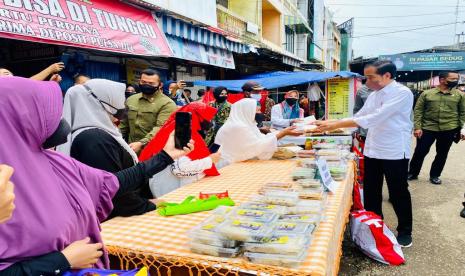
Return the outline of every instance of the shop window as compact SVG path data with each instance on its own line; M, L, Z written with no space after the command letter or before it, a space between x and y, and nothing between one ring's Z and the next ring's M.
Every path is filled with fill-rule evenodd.
M287 26L286 25L285 31L286 43L286 47L285 47L288 52L294 53L295 51L295 34L293 30Z
M229 0L217 0L216 3L226 8L228 8L228 4Z

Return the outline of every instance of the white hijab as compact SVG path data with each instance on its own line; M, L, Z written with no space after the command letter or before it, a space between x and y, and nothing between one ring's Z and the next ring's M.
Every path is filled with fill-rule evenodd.
M86 130L96 128L103 130L112 136L131 156L136 164L138 159L136 154L124 140L120 131L113 123L108 115L115 112L112 108L104 104L103 105L82 85L76 85L67 90L64 101L63 116L71 126L72 132L68 137L67 143L57 147L57 151L70 155L73 141L80 133ZM89 87L98 99L107 103L118 109L125 109L125 92L126 86L122 83L112 81L103 79L91 79L84 84Z
M257 127L255 120L255 116L257 107L257 102L252 99L243 99L232 105L229 117L223 126L219 130L215 139L215 143L221 146L219 150L223 159L230 163L238 162L256 158L263 160L270 159L277 149L277 140L276 135L271 133L267 135L262 134Z

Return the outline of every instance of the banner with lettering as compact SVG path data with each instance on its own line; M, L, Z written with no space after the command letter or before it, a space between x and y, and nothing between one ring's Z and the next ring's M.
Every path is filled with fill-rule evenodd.
M69 46L94 49L135 55L150 56L171 56L172 54L165 37L159 28L151 12L128 5L119 1L99 0L0 0L0 37Z

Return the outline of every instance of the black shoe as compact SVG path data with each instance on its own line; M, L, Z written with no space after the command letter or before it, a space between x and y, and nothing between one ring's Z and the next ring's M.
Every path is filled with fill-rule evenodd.
M408 176L408 181L417 180L418 180L418 175L414 175L410 174Z
M397 240L401 247L407 248L412 246L412 236L410 235L399 234L397 237Z
M437 185L438 185L442 184L442 180L438 177L431 177L430 180L431 183Z
M460 216L463 218L465 218L465 208L461 211Z

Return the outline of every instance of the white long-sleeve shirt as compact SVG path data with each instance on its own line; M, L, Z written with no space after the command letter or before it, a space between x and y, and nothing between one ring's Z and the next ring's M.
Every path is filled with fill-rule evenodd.
M371 158L390 160L398 160L406 158L410 158L413 124L411 119L413 100L413 94L408 88L394 81L381 90L371 93L362 109L353 118L358 125L363 128L369 129L365 146L364 154Z
M284 119L283 114L283 109L282 104L277 104L272 107L271 114L271 122L273 127L276 128L280 129L282 128L286 128L290 126L293 119ZM299 112L299 118L304 118L304 113L302 109L300 109Z
M199 180L206 176L203 172L204 171L211 168L213 164L212 158L208 157L201 159L193 160L185 156L174 161L173 164L155 175L150 179L149 184L152 194L156 197L160 197L183 186Z

